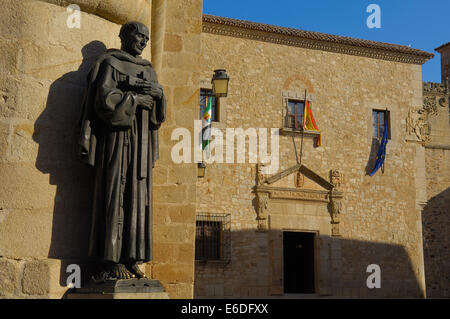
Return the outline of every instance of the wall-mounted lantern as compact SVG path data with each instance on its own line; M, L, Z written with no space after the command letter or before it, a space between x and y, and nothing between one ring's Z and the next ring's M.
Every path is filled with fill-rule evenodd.
M214 74L211 82L212 84L213 94L217 97L226 97L228 92L228 88L229 78L226 72L227 71L223 69L219 69L214 71Z

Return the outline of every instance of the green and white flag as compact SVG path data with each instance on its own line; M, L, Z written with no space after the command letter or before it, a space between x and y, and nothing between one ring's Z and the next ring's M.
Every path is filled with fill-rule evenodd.
M212 106L212 102L213 98L212 96L208 96L207 99L207 103L204 114L203 113L202 124L202 150L207 152L206 153L206 157L209 158L210 156L210 150L211 128Z

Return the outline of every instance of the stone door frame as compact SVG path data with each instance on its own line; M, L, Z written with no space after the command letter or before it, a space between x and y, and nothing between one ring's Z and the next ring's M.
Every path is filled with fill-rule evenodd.
M315 293L321 295L330 294L332 283L334 281L336 265L332 264L333 260L331 248L334 237L340 237L339 230L340 217L342 210L341 200L344 194L338 189L342 181L342 174L335 170L330 171L330 179L333 183L329 182L302 164L298 164L270 177L263 176L258 168L257 183L254 190L256 197L256 207L258 226L256 231L268 233L269 263L270 267L269 290L269 295L284 295L283 278L284 274L283 265L283 231L308 232L315 232L314 249ZM307 189L300 187L276 187L270 185L293 173L299 173L307 177L321 186L323 190Z

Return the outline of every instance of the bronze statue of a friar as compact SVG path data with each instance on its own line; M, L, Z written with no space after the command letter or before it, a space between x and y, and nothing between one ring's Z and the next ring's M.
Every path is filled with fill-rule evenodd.
M79 155L82 161L95 168L95 183L89 251L89 255L99 258L103 263L102 270L93 278L98 280L140 278L146 277L137 264L152 260L152 169L158 157L158 131L166 116L166 102L162 87L157 80L157 76L150 62L140 57L149 40L149 30L144 24L136 22L128 22L120 29L121 49L109 49L95 63L88 76L88 84L80 121L81 131L79 143L80 149Z

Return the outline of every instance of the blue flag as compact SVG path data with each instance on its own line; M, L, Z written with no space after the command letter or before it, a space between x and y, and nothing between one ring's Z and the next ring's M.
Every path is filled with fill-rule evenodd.
M387 125L385 125L384 130L383 137L377 154L375 166L373 170L370 174L370 176L373 176L384 163L386 155L386 147L388 140L388 130Z

